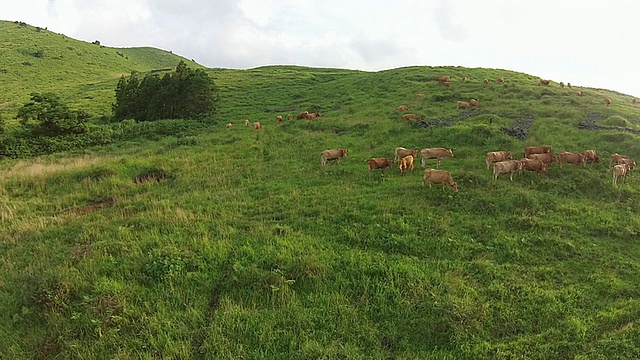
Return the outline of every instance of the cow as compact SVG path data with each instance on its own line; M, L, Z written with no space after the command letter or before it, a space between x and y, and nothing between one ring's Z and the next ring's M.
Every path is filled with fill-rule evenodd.
M469 104L474 107L476 107L480 104L479 103L475 98L474 100L473 98L469 100Z
M441 83L443 86L447 87L447 88L451 86L451 82L447 81L445 81Z
M423 119L419 116L415 114L405 114L402 116L403 120L408 121L412 120L416 120L418 121Z
M567 87L570 88L572 88L571 83L567 83Z
M559 162L562 164L564 162L571 163L577 166L581 164L585 164L586 163L586 159L584 155L580 153L566 152L565 150L564 152L560 152L558 155Z
M629 171L629 166L626 164L619 164L612 167L613 183L614 187L617 183L621 178L624 182L624 180Z
M561 88L564 88L565 86L563 82L560 82L559 84Z
M556 155L549 153L544 153L540 154L531 154L529 158L534 159L538 159L542 161L547 164L550 164L558 161L558 159Z
M407 105L399 105L401 106L397 106L396 109L398 111L408 111L409 109Z
M320 117L320 114L316 112L312 113L308 113L306 116L306 119L309 120L313 120L317 118L318 117Z
M259 122L254 122L253 125L253 129L255 130L262 129L262 124Z
M500 174L506 173L510 173L510 180L513 181L513 173L516 171L522 171L523 163L518 160L507 160L503 161L494 163L493 172L493 178L495 182Z
M604 100L604 104L607 106L611 105L612 103L612 99L610 98L605 98Z
M448 82L450 81L450 77L448 76L438 76L440 77L436 77L436 80L442 83L444 82Z
M620 164L620 159L628 159L628 157L627 156L616 153L615 153L611 155L611 160L610 165Z
M582 96L582 92L580 91L575 91L575 94L578 96Z
M281 122L283 121L283 117L280 115L279 114L276 118L277 122Z
M629 166L629 169L630 171L635 169L636 165L636 161L628 158L622 158L618 160L617 164L625 164Z
M488 85L489 83L489 79L484 79L483 82L484 85Z
M442 184L442 188L444 192L445 187L451 187L454 192L458 192L458 186L456 182L454 182L450 172L446 170L425 169L422 183L424 187L424 185L428 183L431 188L431 184Z
M250 121L247 119L244 120L244 125L247 126L250 124Z
M299 120L304 119L307 119L307 115L309 114L308 111L306 111L301 113L297 116L298 121Z
M634 97L631 101L632 104L636 104L636 103L640 102L640 100L639 100L635 98Z
M457 101L456 108L457 106L457 109L465 108L469 108L470 106L469 102L461 101Z
M424 98L426 95L423 93L418 93L414 96L417 98Z
M539 173L547 171L548 167L548 164L538 159L533 159L523 158L519 160L522 164L522 170L535 171L536 171L536 176L539 176Z
M294 119L294 115L292 114L288 114L287 118L289 119L287 120L293 120Z
M551 153L551 149L553 149L549 146L527 146L529 147L525 147L524 152L525 157L530 158L531 158L531 154Z
M600 159L596 151L594 150L585 150L582 154L584 155L586 163L587 162L599 162Z
M502 77L500 77L496 80L497 82L498 83L503 84L505 81L506 80Z
M465 82L469 79L468 78L467 76L463 76L462 79L463 82Z
M539 84L541 86L547 86L551 83L549 82L551 81L547 80L540 79Z
M227 129L231 129L233 125L231 124L233 123L227 123L226 126Z
M493 152L487 152L485 157L486 169L488 170L490 166L490 164L502 161L509 160L513 159L511 152L505 151L497 151Z
M413 171L414 169L414 156L410 155L406 155L408 156L403 157L399 163L399 168L403 176L404 176L407 170Z
M394 162L387 158L371 158L367 160L369 172L371 172L375 169L382 169L382 175L384 175L384 172L386 168L392 168L394 164L392 163Z
M414 157L414 158L418 156L418 150L407 149L403 147L396 147L395 150L395 156L393 160L398 161L406 156L410 155L410 156Z
M437 167L439 168L441 161L444 157L449 156L454 157L452 149L438 148L425 148L420 151L421 157L421 163L422 167L425 167L426 160L432 158L437 158Z
M324 166L326 165L328 161L332 161L335 160L339 163L342 159L342 158L346 157L348 152L347 149L337 148L339 149L330 149L322 151L321 156L321 165Z

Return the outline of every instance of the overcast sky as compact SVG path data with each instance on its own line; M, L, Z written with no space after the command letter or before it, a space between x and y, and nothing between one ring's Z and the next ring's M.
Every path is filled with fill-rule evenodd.
M608 89L640 97L640 0L348 0L4 0L0 16L2 20L21 21L88 42L99 40L102 45L113 47L151 46L171 51L209 67L244 69L267 65L291 64L318 67L331 67L374 71L414 65L438 66L443 65L507 69L574 85Z

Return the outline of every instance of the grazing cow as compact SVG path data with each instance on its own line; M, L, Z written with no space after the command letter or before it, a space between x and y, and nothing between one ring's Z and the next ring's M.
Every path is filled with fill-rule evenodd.
M631 101L632 104L635 104L639 102L639 100L635 98L634 97Z
M547 171L548 167L548 164L538 159L533 159L523 158L519 160L522 164L522 169L525 170L532 171L536 171L536 176L539 176L539 173Z
M410 155L406 155L408 156L403 157L399 163L399 168L403 176L404 176L407 170L413 171L414 169L414 156Z
M451 86L451 82L447 81L445 81L441 83L443 86L447 87L447 88Z
M367 162L368 164L369 172L371 172L375 169L382 169L382 173L384 176L384 172L386 168L392 168L393 166L393 161L387 158L370 158Z
M611 160L610 165L620 164L620 160L623 159L628 159L628 157L627 156L616 153L615 153L611 155Z
M320 114L316 112L312 113L308 113L306 116L306 119L309 120L313 120L318 117L320 117Z
M424 98L426 95L422 93L418 93L414 96L417 98Z
M418 121L422 119L421 117L415 114L405 114L401 117L403 117L403 120L407 121L414 120Z
M607 106L611 105L612 103L612 99L610 98L605 98L604 100L604 104Z
M253 129L255 130L262 129L262 124L259 122L254 122L253 125Z
M622 179L624 181L625 178L629 171L630 170L628 165L626 164L619 164L612 167L613 181L613 185L617 184L618 180Z
M571 163L577 166L581 164L585 164L586 163L586 159L584 155L580 153L566 152L567 151L563 152L560 152L558 155L559 161L561 165L564 162Z
M582 96L582 92L581 91L577 91L574 93L578 96Z
M453 192L458 192L458 186L456 182L454 182L450 172L446 170L425 169L423 179L423 187L427 182L431 188L431 184L442 184L442 188L444 192L445 187L450 187L455 191Z
M226 126L227 129L231 129L233 125L231 124L233 123L227 123Z
M421 153L421 163L422 167L425 167L426 160L432 158L437 158L437 167L439 168L441 161L444 157L448 156L455 157L451 149L439 148L426 148L421 150L420 155Z
M543 86L547 86L551 83L549 82L551 81L547 80L540 79L539 84L539 85Z
M550 164L558 161L558 159L556 155L549 153L544 153L540 154L531 154L529 158L534 159L538 159L542 161L547 164Z
M410 156L414 157L414 158L418 156L418 151L416 150L407 149L403 147L396 147L395 150L395 156L394 161L398 161L403 158L410 155Z
M309 114L308 111L306 111L301 113L297 116L297 118L298 120L303 119L307 119L307 115Z
M280 115L279 115L276 117L277 121L277 122L281 122L283 121L283 117Z
M396 109L398 111L408 111L409 109L407 105L399 105L401 106L397 106Z
M487 152L485 157L486 169L488 170L490 166L490 164L507 160L509 160L513 159L511 152L505 151L497 151L493 152Z
M288 114L287 118L289 119L287 120L293 120L294 119L294 115L292 114Z
M493 179L496 180L500 174L506 173L510 173L510 180L513 181L513 173L516 171L522 171L523 163L517 160L507 160L503 161L494 163L493 172Z
M573 88L572 87L570 83L567 83L567 87L569 88Z
M469 102L462 101L458 101L456 105L457 107L457 109L465 108L469 108L470 106Z
M244 125L247 126L250 124L250 121L247 119L244 120Z
M469 104L474 107L476 107L480 104L479 103L476 99L471 98L473 99L470 99Z
M347 156L347 149L343 149L339 148L340 149L330 149L322 151L321 156L321 165L324 166L326 165L328 161L332 161L335 160L339 163L342 159L342 158Z
M464 82L468 80L468 77L467 76L463 76L462 79L463 83Z
M622 158L618 160L617 164L625 164L629 166L629 170L634 170L636 166L636 161L628 158Z
M438 76L440 77L436 77L436 80L442 83L443 82L448 82L450 81L450 77L448 76Z
M505 79L502 77L500 77L496 80L498 81L496 82L501 84L505 82Z
M527 146L529 147L525 147L524 151L525 157L530 158L532 154L551 153L551 147L549 146Z
M599 162L600 159L596 151L594 150L585 150L583 153L586 162Z
M563 87L565 86L563 82L560 82L559 84L561 88L565 88Z
M489 84L489 80L488 79L484 79L483 82L484 85L488 85Z

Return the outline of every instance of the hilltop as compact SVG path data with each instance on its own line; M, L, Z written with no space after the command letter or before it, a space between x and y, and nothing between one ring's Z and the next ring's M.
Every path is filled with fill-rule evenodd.
M112 125L126 137L103 146L36 158L0 161L0 347L10 359L50 358L313 359L509 359L640 358L640 242L640 207L637 172L614 187L608 161L614 151L639 158L640 105L614 90L540 85L538 76L500 69L417 66L374 72L288 66L270 66L248 70L206 69L220 90L220 111L208 121L176 120ZM99 117L108 108L117 77L129 71L136 56L122 57L111 49L48 35L97 58L86 67L97 87L60 61L40 70L60 77L54 90L79 107L92 95L90 110ZM554 152L596 149L603 161L580 166L554 164L543 174L524 173L494 181L483 160L486 151L509 150L519 159L526 145L551 145ZM396 166L385 174L367 172L367 158L392 157L395 146L411 148L447 147L456 155L441 162L459 185L459 192L422 185L422 167L402 177ZM0 68L29 85L32 67L0 59ZM348 155L341 162L320 166L322 149L348 148ZM276 123L276 115L296 114L316 110L322 115L314 121L293 120ZM48 33L3 22L12 31L35 38ZM456 109L456 101L478 99L478 108ZM147 71L172 64L148 61L137 69ZM244 119L263 122L264 129L257 132L242 123ZM12 35L14 49L29 49L29 42ZM14 81L14 104L0 109L5 114L21 104ZM403 122L402 113L417 113L424 121ZM450 75L451 87L445 87L434 78ZM26 55L16 61L36 61L41 59ZM46 48L44 54L66 51L59 48ZM394 110L404 103L409 111Z

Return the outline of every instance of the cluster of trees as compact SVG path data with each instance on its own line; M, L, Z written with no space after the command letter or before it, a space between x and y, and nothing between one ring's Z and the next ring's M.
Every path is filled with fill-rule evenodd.
M217 111L217 90L213 82L203 69L192 70L182 60L176 68L175 72L165 74L161 77L157 74L147 74L141 80L135 71L127 78L121 77L115 90L116 101L112 106L114 120L134 119L138 121L152 121L162 119L192 118L196 119L208 116Z

